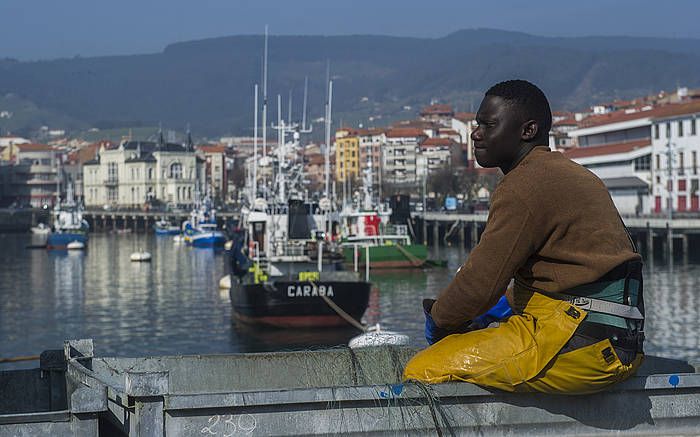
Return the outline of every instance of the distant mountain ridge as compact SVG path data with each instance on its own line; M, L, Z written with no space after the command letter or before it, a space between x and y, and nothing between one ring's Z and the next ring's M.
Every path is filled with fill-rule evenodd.
M420 107L434 99L451 104L458 110L475 110L485 90L494 83L511 78L527 78L542 87L556 109L579 109L596 102L644 95L681 86L700 87L700 40L628 37L548 37L490 29L461 30L435 39L363 35L341 36L271 36L269 43L269 120L276 120L276 95L281 93L283 113L286 120L289 91L293 92L295 118L300 118L304 76L310 77L309 118L320 118L324 112L326 64L328 60L334 81L333 120L340 123L382 126L395 119L414 117ZM46 124L59 128L75 129L98 125L153 125L162 122L164 127L181 130L190 122L194 134L212 136L228 134L252 135L253 83L261 83L263 36L233 36L176 43L155 54L64 59L30 62L0 60L0 112L5 103L20 100L26 112L21 119L0 119L0 130L30 130Z

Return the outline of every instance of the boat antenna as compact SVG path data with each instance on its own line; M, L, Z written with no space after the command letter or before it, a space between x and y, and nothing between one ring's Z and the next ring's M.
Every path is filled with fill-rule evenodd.
M264 51L263 70L263 102L262 125L263 147L263 157L267 157L267 137L266 133L267 127L267 79L268 71L267 73L268 61L268 25L265 25ZM268 192L265 189L265 198Z
M254 151L253 170L252 193L250 201L251 201L251 206L253 205L257 196L257 182L258 140L258 95L259 95L257 82L254 87Z
M306 130L307 103L308 83L308 76L305 76L304 95L303 102L303 106L302 113L303 111L302 120L302 130Z
M289 91L288 111L288 122L287 124L291 126L292 122L292 102L293 96L291 88Z
M325 145L324 161L325 183L325 195L328 199L330 196L329 184L330 182L330 148L331 110L332 88L332 83L330 80L330 63L327 59L326 84L327 82L327 95L325 109Z

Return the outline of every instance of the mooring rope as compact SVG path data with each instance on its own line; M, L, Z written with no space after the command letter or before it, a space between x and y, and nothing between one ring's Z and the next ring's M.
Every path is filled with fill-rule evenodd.
M0 358L0 363L22 362L23 361L35 361L40 359L40 355L34 355L30 356L23 356L4 358Z
M338 315L350 324L356 328L363 332L367 332L367 328L347 313L328 297L324 295L319 295L329 307L335 311ZM309 281L316 291L318 288L314 281Z

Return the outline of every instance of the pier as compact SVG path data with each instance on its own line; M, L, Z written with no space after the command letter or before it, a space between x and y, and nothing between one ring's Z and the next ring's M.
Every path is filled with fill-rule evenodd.
M666 258L679 254L686 258L692 248L700 247L700 217L694 218L683 217L668 219L668 217L656 216L652 217L622 217L639 251L646 255L659 252ZM487 220L487 213L471 214L464 214L448 212L427 212L423 213L411 213L418 240L430 246L443 245L449 246L457 244L461 247L473 248L478 242Z
M167 211L169 212L157 211L123 210L87 210L83 212L83 217L89 222L91 231L98 232L147 232L152 230L154 223L160 220L166 220L179 225L183 222L188 219L190 215L190 211ZM238 220L240 214L237 212L221 212L217 211L217 221L219 226L223 226L228 222Z

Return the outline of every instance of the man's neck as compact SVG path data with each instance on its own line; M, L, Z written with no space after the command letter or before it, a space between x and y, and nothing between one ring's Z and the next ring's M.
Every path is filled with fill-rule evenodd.
M516 167L534 148L539 145L535 143L526 143L520 148L516 157L512 162L507 168L501 167L501 169L504 175L506 174Z

